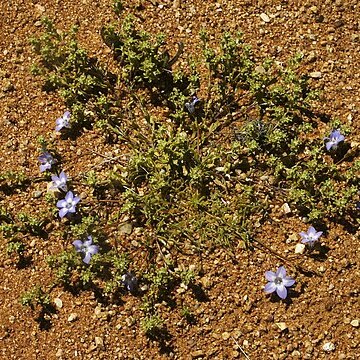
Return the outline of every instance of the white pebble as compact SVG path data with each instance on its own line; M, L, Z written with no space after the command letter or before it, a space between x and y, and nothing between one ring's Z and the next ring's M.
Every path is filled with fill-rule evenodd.
M270 22L270 19L268 15L264 13L261 13L260 16L261 19L266 23Z
M301 243L298 243L295 247L295 253L298 254L303 254L305 250L305 245Z
M76 313L71 313L68 318L68 322L72 322L76 320L77 320L78 316Z
M329 352L334 351L335 349L335 345L333 343L329 342L325 343L323 346L323 350Z

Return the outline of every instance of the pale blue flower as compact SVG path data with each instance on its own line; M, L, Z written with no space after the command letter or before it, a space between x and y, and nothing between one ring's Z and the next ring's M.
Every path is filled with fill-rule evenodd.
M61 219L69 213L75 213L76 211L76 206L77 204L80 200L80 198L73 195L72 191L70 191L65 195L65 199L61 200L58 201L56 205L59 209L59 215Z
M61 190L65 192L67 191L67 181L68 179L65 173L62 171L59 175L59 176L53 175L51 176L52 182L52 186L51 184L50 190Z
M40 167L40 172L43 172L47 170L51 169L51 166L58 162L57 161L57 160L53 158L53 157L49 152L45 151L38 157L38 161L39 160L41 164Z
M90 261L92 256L98 253L99 249L99 246L95 245L92 244L92 237L88 235L88 240L84 240L84 243L80 240L76 240L72 243L74 246L76 250L76 252L81 253L84 255L83 260L84 263L89 264Z
M266 271L265 274L266 279L269 281L265 286L264 290L268 293L273 293L275 290L277 294L281 299L285 299L287 296L287 291L286 287L288 287L292 286L295 282L293 278L286 276L286 272L285 268L282 266L277 269L276 274L272 271Z
M62 117L58 118L56 121L56 125L55 130L58 132L60 132L62 128L70 128L71 126L70 121L70 117L71 115L69 111L65 111L65 112Z
M128 272L122 276L122 281L124 285L128 291L132 292L136 291L138 285L138 281L136 277L132 272Z
M298 234L302 237L302 241L301 242L310 245L308 246L313 246L314 242L318 240L319 238L323 233L322 231L317 232L313 226L310 226L307 232L301 232Z
M339 143L345 140L345 137L341 134L339 130L333 130L330 135L331 136L324 138L329 140L330 141L326 142L326 148L328 151L332 149L335 150L338 146Z
M185 106L190 114L193 114L195 111L195 104L199 102L200 101L195 95L192 97L192 101L190 102L185 103Z

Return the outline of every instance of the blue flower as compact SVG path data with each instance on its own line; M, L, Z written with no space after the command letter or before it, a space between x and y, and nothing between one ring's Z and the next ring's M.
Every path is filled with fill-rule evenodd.
M122 281L124 285L128 291L132 292L136 291L138 285L138 281L136 277L132 272L128 272L122 276Z
M339 143L345 140L345 137L341 134L339 130L333 130L330 135L331 136L324 138L329 140L326 144L326 148L328 151L332 149L335 150L338 146Z
M88 240L84 240L84 243L80 240L75 240L72 244L74 245L76 252L81 253L84 255L83 260L84 263L89 264L90 261L92 256L98 253L99 249L99 246L95 245L92 244L92 237L88 235Z
M266 271L265 274L266 279L269 281L265 286L264 291L268 293L273 293L275 290L277 294L281 299L285 299L287 296L287 291L286 287L288 287L292 286L295 282L293 278L286 276L286 272L285 268L282 266L277 269L276 274L272 271Z
M53 157L49 152L45 151L38 157L38 161L39 160L41 164L40 167L40 172L43 172L47 170L51 169L51 166L58 162L57 161L57 160L53 158Z
M55 131L60 132L62 128L70 128L71 126L70 121L70 117L71 115L69 111L65 111L65 112L62 117L61 117L56 120L56 124Z
M56 205L59 209L59 215L61 219L69 213L75 213L76 211L76 206L77 204L80 200L80 198L73 195L72 191L70 191L65 195L65 199L61 200L58 201Z
M65 173L63 171L58 175L60 176L53 175L51 176L52 182L52 186L51 184L50 190L61 190L65 192L67 191L67 184L66 184L68 179Z
M189 113L192 114L195 112L195 104L199 102L200 101L196 96L195 94L192 98L192 101L190 102L185 103L185 106Z
M319 238L323 233L322 231L317 232L314 227L310 226L307 232L308 233L302 232L299 233L302 238L302 243L309 244L309 246L313 246L314 242L318 240Z

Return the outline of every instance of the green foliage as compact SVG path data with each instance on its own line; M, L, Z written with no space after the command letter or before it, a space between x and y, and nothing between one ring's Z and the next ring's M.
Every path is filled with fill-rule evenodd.
M25 245L22 241L15 239L13 239L7 243L6 247L6 251L9 255L14 254L15 254L18 256L22 256L25 251L26 247Z
M65 242L86 238L91 233L101 250L91 260L89 265L84 264L80 255L73 249L49 257L48 262L59 284L91 288L115 299L124 288L122 277L130 268L139 275L144 316L140 326L147 336L155 337L164 330L158 303L171 304L177 286L195 288L196 273L174 263L180 253L193 255L209 253L216 247L230 248L239 241L248 246L254 229L268 214L271 200L287 202L310 220L354 221L354 205L358 198L358 181L360 165L356 151L343 147L332 153L326 152L323 139L334 128L339 128L347 137L351 133L337 120L329 122L326 135L319 125L320 120L310 108L317 96L307 76L300 72L301 55L296 55L284 65L269 59L257 60L240 34L225 33L221 39L212 43L205 32L200 33L203 49L201 57L173 66L182 54L183 46L179 44L178 51L171 57L164 37L137 30L135 17L128 16L118 25L107 25L100 30L103 40L111 49L118 66L116 74L111 75L76 42L76 27L66 33L59 32L49 20L44 20L45 34L32 42L41 59L36 72L45 76L47 89L57 89L72 113L72 121L79 126L90 124L104 133L108 143L120 142L125 154L104 156L104 163L81 176L81 185L91 189L94 198L102 201L84 207L82 217L71 223L63 232ZM17 231L26 231L35 234L44 225L44 221L22 213L14 220L4 213L0 226L4 236L12 240ZM137 228L132 234L116 232L121 222L130 220ZM1 174L0 183L26 181ZM186 306L180 313L191 323L194 317ZM192 112L187 109L195 94L200 100ZM147 255L133 263L131 256L138 250ZM119 14L124 10L121 1L113 1L114 9Z
M106 283L103 291L107 294L113 294L121 288L123 287L122 277L128 270L130 264L130 260L127 254L120 254L114 251L111 251L104 256L108 264L108 268L110 269L110 279Z
M124 10L124 6L121 0L113 0L113 7L115 14L120 15L123 10Z
M47 78L45 87L49 89L59 89L61 94L68 106L88 99L97 93L106 93L108 84L105 73L97 66L96 62L87 55L86 51L79 46L76 39L76 35L78 30L78 26L73 26L69 32L62 32L57 30L54 25L48 18L41 19L46 32L38 39L32 39L31 42L34 47L35 52L41 56L40 65L43 69L47 71Z
M184 305L181 309L181 316L183 316L189 324L190 323L194 323L195 321L195 316L192 311L191 311L189 307L185 306Z
M106 295L110 295L116 293L119 289L123 287L122 277L128 270L130 260L126 254L122 254L112 250L102 254L96 254L92 256L89 266L83 262L80 254L76 253L74 249L66 251L47 257L47 262L50 268L53 269L57 283L67 286L75 287L80 286L90 287L96 284L98 291L102 291Z
M200 35L203 47L204 59L209 71L209 78L215 82L217 87L219 90L218 94L222 96L224 101L231 92L235 93L244 83L251 72L253 65L251 48L243 42L241 32L234 36L228 32L225 32L220 42L220 49L213 48L210 44L208 34L203 30Z
M44 227L48 220L45 218L32 216L26 213L20 213L16 216L21 224L19 227L19 230L25 233L29 233L33 235L37 235L40 236L44 235Z
M102 236L102 232L100 228L100 223L99 219L96 215L94 216L88 215L90 216L84 216L81 218L81 222L74 224L70 225L70 229L69 233L70 233L72 238L77 239L84 238L88 236L90 234L94 234L98 236Z
M160 335L163 330L164 321L157 315L151 315L143 318L140 323L141 330L149 337L152 338L156 338Z
M0 190L9 190L15 188L21 187L27 185L30 181L30 179L24 173L11 171L7 171L5 172L1 172L0 175Z
M15 218L9 214L5 213L0 216L0 230L5 238L11 239L18 233L29 234L42 237L45 236L44 226L48 221L47 214L43 214L38 217L32 216L24 212L20 212Z
M36 286L31 289L23 294L20 299L20 303L24 306L28 306L32 309L34 310L35 309L37 305L39 305L43 308L45 308L49 306L51 302L50 298L48 293L44 292L40 286Z
M68 33L57 30L51 20L47 18L43 18L42 23L44 27L44 33L38 38L30 39L35 51L40 57L39 63L36 68L36 72L45 78L45 83L44 88L49 91L54 90L58 91L71 112L71 123L74 127L87 125L97 120L102 114L108 103L112 101L107 96L113 87L114 77L102 69L94 58L89 57L86 51L80 47L77 41L76 36L78 30L78 26L73 26Z
M58 254L47 257L47 262L50 268L54 270L55 274L56 282L61 284L70 285L71 283L72 276L76 269L80 264L81 258L73 251L64 251Z
M135 27L134 16L127 16L122 23L121 28L118 30L112 25L102 28L101 34L105 43L114 50L114 55L121 66L122 72L122 79L129 83L145 83L153 85L158 84L166 77L166 73L169 69L169 63L170 59L168 53L162 49L165 43L165 39L163 35L152 37L149 33L142 31L138 31Z
M142 277L150 283L150 287L148 297L154 301L157 301L165 296L173 286L173 285L177 278L175 273L167 267L163 267L156 269L158 268L153 267L149 272L144 274Z

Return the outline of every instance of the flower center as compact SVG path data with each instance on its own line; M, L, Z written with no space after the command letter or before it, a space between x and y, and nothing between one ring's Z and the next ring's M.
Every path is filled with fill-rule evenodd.
M72 202L68 202L66 205L66 208L69 209L73 206Z
M278 277L276 277L274 281L275 285L279 285L282 284L282 278Z

